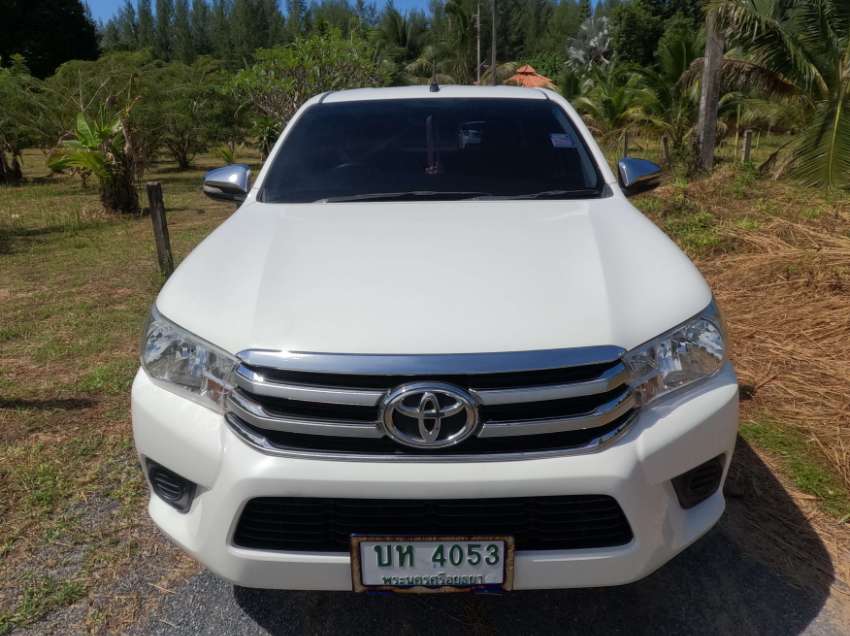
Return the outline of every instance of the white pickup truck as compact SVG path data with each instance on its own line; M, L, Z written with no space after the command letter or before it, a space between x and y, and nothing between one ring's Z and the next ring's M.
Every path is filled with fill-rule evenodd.
M242 202L238 210L188 256L160 292L143 334L140 368L132 389L135 442L152 492L148 511L162 531L211 570L242 587L325 590L498 590L619 585L648 575L710 529L724 512L722 486L735 444L738 421L737 379L727 357L723 322L703 277L681 251L627 201L628 194L659 176L657 165L627 157L615 175L576 112L554 92L504 87L418 86L329 92L309 100L293 117L253 184L247 166L229 166L208 173L203 188L213 198Z

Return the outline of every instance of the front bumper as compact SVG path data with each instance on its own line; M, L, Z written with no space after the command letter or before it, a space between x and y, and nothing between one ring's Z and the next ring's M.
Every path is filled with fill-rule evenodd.
M738 384L729 363L721 372L692 389L672 395L641 411L627 434L599 453L519 461L467 463L355 462L270 457L249 447L230 430L222 416L156 386L141 369L137 375L132 390L133 429L138 452L198 484L198 492L190 510L184 515L152 494L149 505L150 516L171 539L215 573L239 585L249 587L312 590L352 590L351 571L348 553L311 553L250 550L234 546L231 539L242 508L249 499L266 496L440 499L484 498L581 494L611 495L620 503L635 536L628 545L601 549L542 551L520 551L516 553L514 589L568 588L618 585L645 577L708 531L719 520L725 505L721 488L705 501L686 511L680 507L670 480L719 454L725 454L724 478L734 447L738 424Z

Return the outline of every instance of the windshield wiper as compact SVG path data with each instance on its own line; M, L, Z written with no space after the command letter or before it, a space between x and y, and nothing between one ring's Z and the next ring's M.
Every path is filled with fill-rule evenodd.
M542 192L508 195L496 195L479 197L482 199L489 199L493 200L502 199L567 199L594 196L598 196L601 190L594 188L582 188L580 189L565 189L541 191Z
M315 203L330 203L345 202L368 201L400 201L420 199L440 199L455 200L460 199L490 196L489 193L473 191L446 192L442 191L408 191L404 192L382 193L371 193L331 197L323 198L315 201Z

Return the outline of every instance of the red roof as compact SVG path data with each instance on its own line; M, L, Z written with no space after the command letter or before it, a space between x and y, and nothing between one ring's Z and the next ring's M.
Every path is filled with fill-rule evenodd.
M540 87L545 88L554 88L554 84L551 79L537 73L535 69L530 65L526 64L517 69L516 73L505 82L507 84L512 84L525 87L536 88Z

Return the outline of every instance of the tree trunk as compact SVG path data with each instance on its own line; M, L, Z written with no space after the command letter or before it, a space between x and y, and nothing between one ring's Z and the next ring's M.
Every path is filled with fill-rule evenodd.
M717 27L714 13L708 13L706 17L706 40L697 131L697 164L700 169L706 171L711 171L714 164L714 155L717 131L717 119L720 88L720 67L723 54L723 43L722 36Z
M15 184L20 183L23 179L22 167L18 156L12 152L11 163L8 162L5 152L0 151L0 184Z
M126 160L109 179L101 181L101 201L106 211L130 214L138 214L140 210L138 195L135 185L135 177L133 166Z
M13 154L12 159L11 171L12 181L18 183L23 180L22 166L19 160L19 156Z

